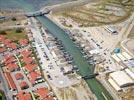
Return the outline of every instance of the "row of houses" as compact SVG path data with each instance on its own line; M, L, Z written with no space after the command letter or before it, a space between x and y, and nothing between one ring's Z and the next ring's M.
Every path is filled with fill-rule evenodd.
M19 54L20 57L19 58L24 64L24 66L19 67L17 60L14 55L6 55L2 61L2 63L5 67L3 68L6 69L4 73L6 79L9 87L10 91L12 91L16 93L17 93L16 98L15 96L16 100L24 100L25 97L25 100L32 100L32 97L30 93L24 91L24 90L29 88L29 86L27 82L26 82L24 78L24 74L21 72L25 72L26 70L27 74L26 72L25 74L32 85L34 85L38 83L38 80L42 79L42 77L40 71L39 72L38 67L34 60L34 58L31 60L33 61L27 62L28 61L23 59L26 58L27 56L27 58L31 57L32 59L32 51L31 51L27 49L22 51ZM37 90L33 91L33 92L39 96L40 100L53 100L53 97L48 93L51 93L48 89L44 87L45 88L38 88ZM16 81L18 82L19 86L23 92L22 91L18 91L18 89L12 75L14 75L11 73L14 73L15 72L14 76ZM46 92L41 92L44 91ZM23 70L25 71L22 71Z
M3 60L0 62L2 63L4 67L3 66L4 71L4 75L7 81L9 88L9 90L15 92L13 93L17 93L18 89L15 82L16 79L17 83L18 81L19 86L21 89L22 90L29 88L29 86L27 82L25 81L24 76L22 69L23 69L29 73L25 74L27 75L27 77L31 83L31 84L35 84L37 79L41 78L41 75L39 71L37 71L39 72L35 71L35 67L36 68L39 66L35 63L34 58L31 57L32 53L31 51L26 49L27 50L24 50L18 54L23 62L25 63L25 66L22 66L22 68L20 67L16 58L14 55L10 54L5 55ZM19 92L18 91L17 100L24 100L25 96L24 98L24 95L20 96L20 94L23 94ZM27 94L31 94L30 93L26 93L26 100L31 100L33 99L28 99L32 97L28 95ZM12 72L13 73L15 72L14 76L13 76ZM13 77L15 77L15 79L14 81ZM46 98L45 100L47 100ZM30 57L32 58L29 58ZM27 97L28 96L30 97Z
M18 89L15 83L15 79L18 83L20 88L23 90L29 87L27 83L24 78L23 72L21 70L20 66L18 64L17 60L14 55L6 55L2 61L3 66L4 64L3 70L4 68L4 74L9 86L9 89L12 91L18 91ZM15 71L15 75L14 73ZM14 80L13 78L14 76Z
M20 68L17 62L17 61L13 55L6 55L4 59L3 58L2 62L5 67L2 69L5 69L4 74L6 79L8 83L9 89L12 91L17 91L17 87L11 74L13 73L11 72L17 72L15 75L15 80L17 80L17 81L21 79L21 81L19 81L19 85L22 90L29 87L27 83L23 80L24 76L23 75L19 70L20 70Z
M2 53L8 50L14 50L20 47L21 46L27 46L28 44L28 40L26 39L22 39L17 42L19 43L14 42L3 35L0 35L0 53Z
M21 59L20 59L23 64L24 62L24 66L22 66L22 68L25 72L28 78L32 84L32 85L36 85L34 84L38 83L39 80L43 80L41 74L39 70L39 66L37 65L34 57L32 56L30 55L32 55L32 51L31 51L27 49L25 50L24 50L20 53L21 57Z
M45 87L40 87L42 88L38 88L32 92L34 92L34 95L36 95L36 99L41 100L54 100L52 96L51 97L51 92ZM32 97L31 93L26 92L22 91L21 91L17 94L16 99L19 100L33 100Z

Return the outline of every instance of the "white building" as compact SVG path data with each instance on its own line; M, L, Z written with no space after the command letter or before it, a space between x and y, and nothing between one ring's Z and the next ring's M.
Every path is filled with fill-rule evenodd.
M125 72L126 71L117 71L115 72L114 72L109 75L111 79L113 79L114 82L121 88L129 86L134 85L134 80L131 79Z
M72 66L65 66L64 69L64 74L71 72L72 72L73 68Z
M109 82L116 91L121 91L121 88L115 83L113 79L109 78L108 80Z
M95 49L91 50L88 52L92 55L93 54L99 54L101 52L99 50Z
M122 61L126 61L127 60L121 53L117 53L117 55Z
M114 54L111 56L116 62L120 62L121 60L116 56L118 55Z
M125 52L122 52L122 55L128 59L129 60L133 58L127 53Z
M134 72L127 68L126 70L125 68L125 72L134 80Z

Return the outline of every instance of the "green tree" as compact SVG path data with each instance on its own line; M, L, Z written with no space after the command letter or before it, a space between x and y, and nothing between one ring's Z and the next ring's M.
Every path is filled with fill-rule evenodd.
M17 28L16 31L16 33L21 33L22 31L22 29L21 28Z
M7 34L6 33L4 30L0 30L0 34L3 35Z
M16 18L14 17L12 17L12 21L16 21Z

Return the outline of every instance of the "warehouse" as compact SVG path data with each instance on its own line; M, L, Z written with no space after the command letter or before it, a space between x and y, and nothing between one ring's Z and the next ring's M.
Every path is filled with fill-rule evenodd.
M122 52L122 55L128 59L129 60L133 58L127 53L125 52Z
M134 85L134 81L123 71L117 71L115 72L114 72L109 75L111 79L113 79L117 85L121 88L129 86Z
M117 55L122 61L126 61L127 60L121 53L117 53Z
M118 55L114 54L111 56L116 62L120 62L121 60L116 56Z
M134 81L134 72L133 72L129 69L125 69L125 71Z
M110 77L108 80L109 82L115 90L119 92L120 90L121 92L121 88L114 82L114 79L113 81Z

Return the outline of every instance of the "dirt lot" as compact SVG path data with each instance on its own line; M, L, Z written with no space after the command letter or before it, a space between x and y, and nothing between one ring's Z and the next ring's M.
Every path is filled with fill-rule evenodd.
M134 37L134 28L133 26L132 31L131 29L129 36L128 34L128 38Z
M74 21L79 24L81 24L81 26L91 26L107 24L111 24L123 21L130 16L130 15L134 8L134 0L127 0L129 1L123 0L103 0L97 3L88 4L81 6L77 7L67 8L61 10L53 13L54 16L62 18L62 17L67 19L71 19L70 18Z
M133 100L134 96L134 88L127 90L124 94L124 92L120 94L120 95L122 99L123 100Z
M1 17L5 17L5 19L0 19L0 28L3 27L11 26L15 25L19 25L23 23L26 19L26 17L22 15L20 17L21 12L22 13L24 12L20 10L11 10L13 11L7 10L1 10L0 8L0 15Z
M93 94L89 92L91 91L88 90L88 85L87 87L86 83L82 82L80 83L66 88L60 89L58 91L60 95L60 97L61 99L59 100L94 100Z

